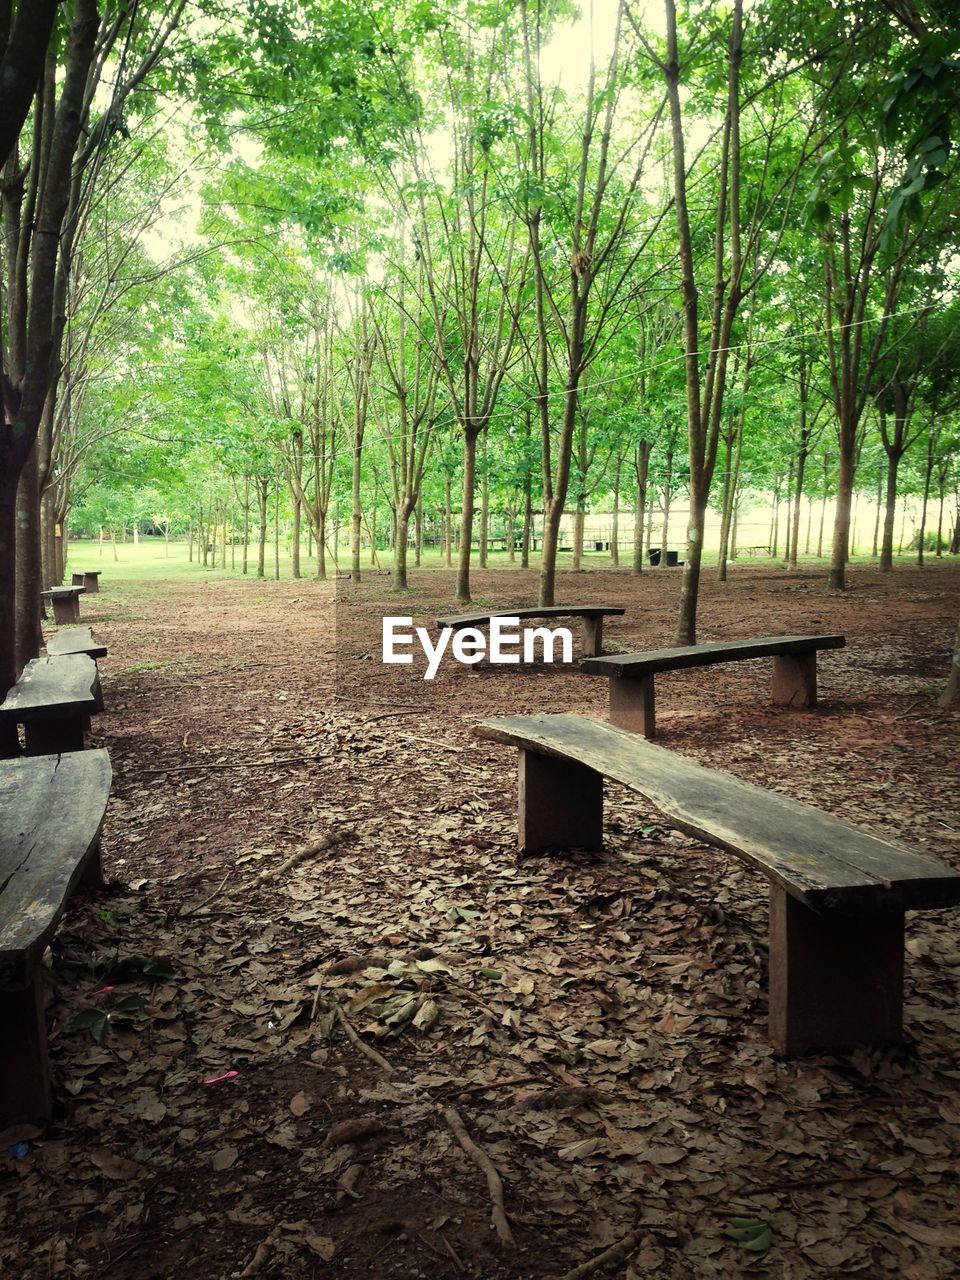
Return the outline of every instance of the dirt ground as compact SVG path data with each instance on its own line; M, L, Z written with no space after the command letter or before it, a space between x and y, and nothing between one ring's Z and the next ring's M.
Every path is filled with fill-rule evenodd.
M517 859L514 753L471 736L484 714L567 709L605 718L605 683L575 670L445 667L429 686L418 669L380 665L380 616L409 613L422 623L453 609L451 574L414 574L409 597L392 596L386 576L357 585L203 580L105 586L82 610L111 651L101 664L107 711L94 722L92 745L109 747L115 778L103 843L108 889L68 910L50 956L50 1047L59 1109L49 1130L8 1132L0 1149L0 1276L225 1279L234 1276L518 1280L528 1277L951 1277L960 1273L960 962L956 914L930 911L908 918L905 1044L895 1050L780 1062L766 1042L766 883L735 860L669 829L637 796L608 787L604 854ZM959 863L957 716L935 707L960 604L960 566L934 565L884 576L858 568L844 597L828 594L819 573L739 567L727 587L705 581L699 639L842 630L847 649L820 655L820 709L802 714L770 707L767 665L739 664L657 678L662 745ZM653 648L670 641L678 586L676 572L596 572L561 576L560 599L625 604L605 635L608 649ZM476 572L476 602L504 606L535 599L534 575ZM506 1222L493 1223L488 1170L501 1177ZM737 1237L731 1219L755 1221L756 1250Z

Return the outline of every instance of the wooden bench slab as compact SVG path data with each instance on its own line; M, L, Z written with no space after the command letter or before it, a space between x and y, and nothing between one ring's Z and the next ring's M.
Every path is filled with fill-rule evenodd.
M602 648L602 625L604 617L624 615L626 608L615 606L574 605L576 606L522 607L438 618L435 623L438 629L451 628L455 630L486 625L494 618L516 618L521 621L536 619L546 620L569 617L582 619L582 648L585 656L600 655Z
M843 1050L859 1043L891 1043L900 1037L902 1026L903 912L960 904L960 874L937 858L864 831L811 806L700 765L616 727L568 714L491 718L477 727L478 735L520 748L520 848L530 853L547 848L598 847L602 844L602 779L607 776L641 794L674 825L705 842L728 850L763 874L771 882L770 1027L773 1043L784 1053Z
M85 654L68 654L35 659L28 664L0 707L0 715L25 726L27 755L41 755L83 750L84 732L89 715L102 709L102 697L96 663Z
M37 975L39 962L70 897L81 884L92 889L102 882L99 842L111 784L111 768L106 750L0 761L0 1128L22 1120L45 1120L50 1114L50 1091L45 1021L41 990Z
M766 637L586 658L580 665L581 672L590 675L604 675L610 678L610 722L653 739L655 735L655 708L654 677L657 673L767 657L773 658L773 680L772 697L775 704L798 708L814 707L817 701L817 651L845 647L845 636L837 634L822 635Z
M74 654L83 654L95 660L107 655L107 647L93 639L91 628L78 626L64 628L45 640L48 656L62 656Z
M57 587L40 593L43 601L50 600L52 603L55 621L59 624L64 623L78 622L80 618L79 605L79 595L85 593L86 588L82 586Z

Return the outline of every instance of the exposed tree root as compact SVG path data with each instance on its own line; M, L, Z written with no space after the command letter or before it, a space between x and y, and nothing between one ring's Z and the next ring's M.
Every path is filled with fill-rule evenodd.
M500 1241L506 1245L513 1245L514 1240L504 1206L502 1180L486 1153L475 1144L467 1132L462 1119L454 1107L445 1107L442 1112L444 1119L463 1149L475 1162L485 1175L492 1205L492 1221Z

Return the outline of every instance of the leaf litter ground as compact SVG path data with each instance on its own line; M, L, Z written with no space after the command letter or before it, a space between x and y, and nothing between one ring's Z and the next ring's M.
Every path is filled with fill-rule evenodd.
M960 958L954 914L925 912L908 920L905 1045L896 1050L779 1062L765 1041L766 883L738 863L671 830L637 797L609 787L604 853L517 859L514 753L472 738L469 727L486 714L562 709L605 717L605 683L567 671L444 668L433 686L379 662L380 615L408 612L424 623L451 608L451 575L418 574L410 597L393 596L383 576L358 586L232 581L109 586L83 610L111 651L101 663L108 711L94 725L94 744L109 747L116 775L103 846L109 889L70 908L50 954L50 1047L59 1109L50 1129L7 1132L0 1161L0 1274L15 1277L485 1277L893 1276L932 1280L960 1270L957 1158L960 1151ZM664 745L958 862L956 715L935 708L957 604L955 570L934 566L884 577L859 569L847 597L830 596L814 574L738 569L725 590L706 584L701 640L778 632L845 631L849 648L821 658L821 709L801 715L770 708L766 665L748 664L659 678L659 723ZM669 641L677 576L598 572L562 578L562 599L626 604L628 615L606 627L610 649L654 648ZM536 598L532 574L477 573L476 600L502 606Z

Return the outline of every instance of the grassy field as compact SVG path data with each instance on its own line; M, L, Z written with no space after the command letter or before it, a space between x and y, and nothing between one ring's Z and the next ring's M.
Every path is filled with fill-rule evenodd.
M204 575L210 578L232 578L242 576L242 548L236 547L236 568L231 567L231 547L227 552L227 567L203 570L196 561L189 562L187 542L171 542L168 547L159 539L142 538L138 546L129 543L115 547L109 542L101 546L94 540L70 541L67 570L102 569L103 581L162 581ZM612 569L609 553L589 551L582 556L583 568L602 571ZM415 568L412 552L408 560L408 572L445 568L442 552L428 551L419 570ZM783 565L782 559L754 556L744 556L729 566L734 573L739 566ZM489 567L497 569L520 568L519 554L512 565L505 551L497 550L489 554ZM281 546L279 570L281 579L291 579L293 563L287 550ZM301 573L304 578L314 576L314 561L306 556L305 547L301 553ZM268 547L265 580L272 580L275 576L273 549ZM800 556L800 565L827 568L828 560ZM256 579L256 549L252 547L248 559L248 577ZM392 554L382 550L378 555L379 568L392 568ZM569 570L572 557L568 552L558 557L558 567ZM850 563L867 565L875 563L873 556L857 555ZM896 563L915 564L915 552L895 557ZM622 551L620 569L629 569L631 562L631 553ZM705 566L716 565L716 554L707 551L704 558ZM365 549L362 562L364 568L370 567L370 553ZM340 566L346 567L349 555L344 547ZM539 568L539 556L532 556L530 568ZM328 557L328 573L332 576L335 569ZM479 558L475 551L473 564L479 566ZM926 557L933 563L933 554L928 552Z

